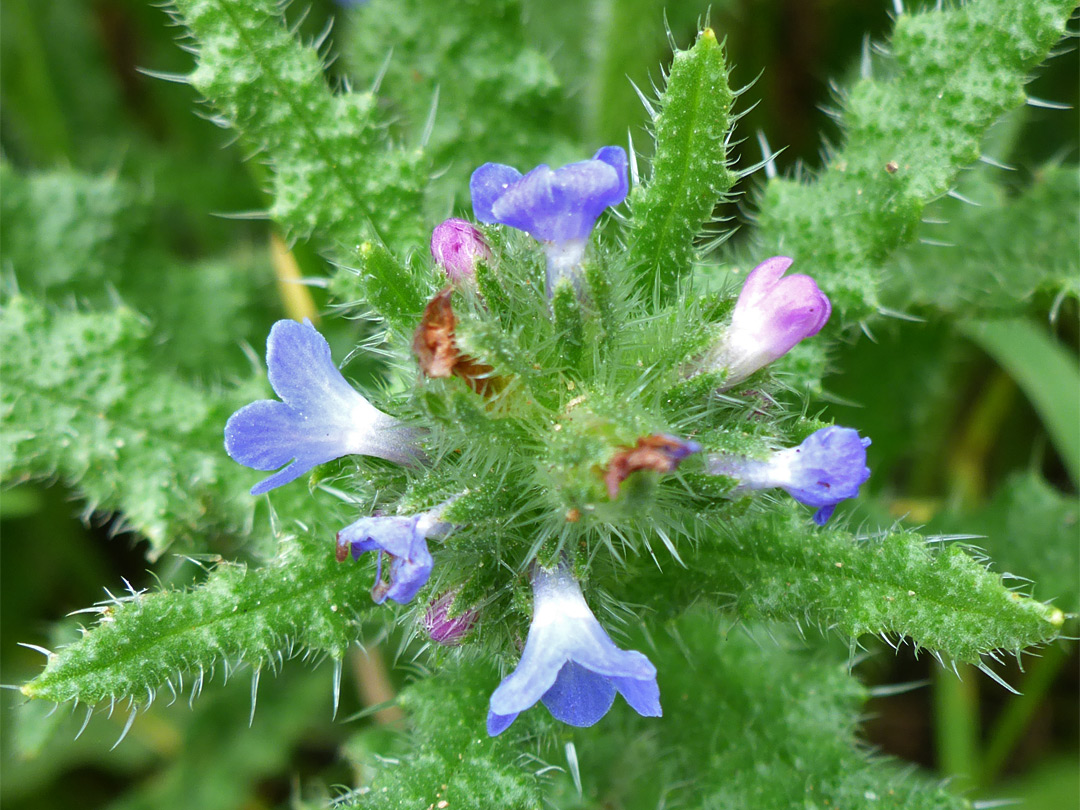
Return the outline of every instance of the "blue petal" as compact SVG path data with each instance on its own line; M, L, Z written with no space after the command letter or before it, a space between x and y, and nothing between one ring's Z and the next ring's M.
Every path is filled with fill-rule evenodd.
M303 421L293 408L275 400L261 400L249 404L232 414L226 425L224 433L226 450L229 456L242 465L261 471L275 470L293 459L298 439L298 431L303 429Z
M367 551L379 550L380 554L379 563L372 595L375 602L381 605L387 598L403 604L409 602L426 583L430 577L433 561L424 536L417 531L420 515L410 516L379 516L362 518L339 531L337 538L339 546L349 544L355 559ZM384 551L392 556L389 586L381 580L381 555Z
M566 623L566 636L562 643L569 658L596 673L609 677L623 677L637 679L655 679L656 669L646 656L634 650L623 650L616 646L594 617L591 616Z
M426 583L430 577L433 566L433 560L424 538L417 536L408 557L394 557L391 567L391 578L390 587L382 594L376 596L375 600L379 605L388 598L400 604L407 604Z
M514 713L506 715L499 715L489 711L487 718L487 733L491 736L497 736L504 731L515 721L519 713Z
M542 164L509 188L493 205L492 212L498 222L525 231L537 240L556 243L587 238L598 216L610 203L622 182L616 171L604 162L591 160L567 165L554 171Z
M419 516L375 516L362 518L340 530L337 535L339 543L347 543L359 546L364 550L371 550L376 547L396 556L407 556L410 552L413 542L414 532Z
M326 413L330 415L347 416L360 397L344 378L332 359L330 348L323 336L306 320L302 323L290 320L280 320L272 327L267 343L267 366L269 380L274 390L283 401L309 417Z
M662 717L662 712L659 699L659 689L655 677L651 679L611 678L611 682L632 708L640 715L650 717Z
M232 415L226 425L224 433L226 451L234 460L253 469L265 471L274 469L294 459L294 463L252 488L252 495L258 495L296 479L317 466L347 453L348 449L343 447L340 432L325 424L307 419L304 415L285 403L269 400L260 400L246 406Z
M614 188L606 206L616 205L624 200L629 191L628 172L628 159L625 150L618 146L608 146L602 148L595 153L592 159L603 162L615 169L620 181L618 186Z
M612 706L616 691L610 680L587 669L571 661L562 667L554 684L542 697L543 702L555 718L574 727L587 727L593 725L603 717Z
M836 505L832 505L824 506L817 510L813 516L813 522L819 526L824 526L835 511Z
M797 449L797 460L791 464L791 481L782 487L797 500L812 507L834 506L843 500L857 496L860 487L869 477L870 471L866 465L866 448L870 443L869 439L860 438L856 429L830 426L812 433Z
M416 432L402 426L397 420L375 408L348 384L332 361L328 343L309 323L283 320L274 324L267 341L267 369L271 385L283 401L261 400L244 407L231 416L225 428L225 446L229 455L240 463L258 470L270 470L292 461L290 466L256 485L251 492L257 495L298 478L318 465L346 455L355 454L371 455L404 464L416 462L422 455L415 445Z
M521 173L512 167L503 164L486 163L474 171L470 179L470 192L473 205L474 215L478 221L491 224L497 222L492 212L492 206L506 191L508 187L522 177Z
M507 715L521 712L532 706L551 688L568 658L558 638L549 632L533 627L530 631L520 660L514 671L504 679L492 694L490 701L490 710L496 714Z

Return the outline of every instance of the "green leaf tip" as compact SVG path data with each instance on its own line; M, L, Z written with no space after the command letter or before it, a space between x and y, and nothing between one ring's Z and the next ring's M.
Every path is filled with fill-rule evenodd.
M722 48L711 29L706 27L690 50L676 52L666 87L653 120L656 142L651 179L633 190L629 201L630 219L628 232L629 266L635 269L640 287L660 305L675 295L679 281L690 273L697 252L693 244L726 192L732 187L738 176L728 166L727 142L733 121L731 109L735 97L728 84L728 70Z
M225 673L245 662L255 669L278 666L283 656L323 654L339 657L360 637L359 615L372 607L365 590L357 584L365 569L335 562L332 543L300 536L283 538L278 558L262 569L227 563L218 564L204 583L189 590L134 594L99 605L100 622L80 639L52 654L43 672L21 688L28 697L63 702L75 700L89 705L128 697L148 704L163 685L178 692L184 673L198 673L192 688L193 698L219 666Z
M667 574L668 611L693 602L704 593L737 594L735 609L745 617L789 618L839 630L855 640L866 633L910 639L915 645L965 662L978 662L980 657L1000 649L1012 652L1054 640L1065 618L1060 608L1024 596L1006 587L999 575L948 538L925 538L912 531L895 531L861 538L837 527L808 532L804 516L794 508L771 515L757 515L731 524L730 533L715 535L716 544L701 545L684 570ZM655 583L642 589L640 597L647 600L650 588L663 589Z

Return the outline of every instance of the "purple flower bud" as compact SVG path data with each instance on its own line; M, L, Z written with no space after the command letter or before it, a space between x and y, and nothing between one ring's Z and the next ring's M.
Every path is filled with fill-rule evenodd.
M860 487L869 477L870 471L866 464L866 449L871 443L870 438L861 438L855 429L830 426L814 432L799 446L773 452L768 459L760 460L720 453L709 455L706 466L710 473L731 477L740 481L736 491L782 488L799 502L818 508L813 521L824 526L839 502L857 496Z
M423 621L424 627L430 638L437 643L446 646L456 646L472 628L476 622L477 614L475 610L467 610L456 616L450 618L449 614L457 595L457 591L449 591L430 604Z
M337 532L337 560L344 561L350 552L355 560L368 551L378 551L375 583L372 589L372 599L380 605L388 598L403 604L411 600L426 583L432 570L433 560L426 543L426 538L445 536L452 527L438 518L441 507L427 512L402 516L375 516L362 518ZM391 558L389 583L382 580L382 564L384 553Z
M438 265L444 270L451 281L459 281L474 274L475 265L478 260L489 260L492 255L482 235L471 223L459 218L450 218L440 224L433 230L430 246L432 255Z
M519 714L541 700L556 719L573 726L586 727L597 723L612 706L617 691L642 716L659 717L661 713L655 667L643 653L618 649L599 624L586 603L579 585L566 568L561 566L552 572L537 568L533 576L534 614L524 649L515 671L504 679L491 696L487 724L488 734L495 737L511 725Z
M728 370L723 389L729 388L785 354L801 340L818 333L831 315L831 302L808 275L783 276L794 260L787 257L777 256L762 262L748 276L737 300L729 327L718 345L709 354L704 364L708 370Z
M478 168L469 179L475 217L481 222L503 224L525 232L545 245L548 260L547 275L547 293L550 299L557 279L564 277L576 280L588 238L597 219L605 209L621 202L628 194L627 155L621 147L603 147L589 160L573 163L554 170L543 163L524 176L514 168L503 164L487 163Z
M226 452L237 462L262 472L288 466L256 485L250 492L256 496L296 479L318 465L349 454L370 455L403 464L414 462L422 456L415 443L416 433L377 409L348 384L332 360L329 345L307 319L302 323L284 319L274 324L267 341L267 367L270 384L282 401L260 400L241 408L230 417L224 431Z

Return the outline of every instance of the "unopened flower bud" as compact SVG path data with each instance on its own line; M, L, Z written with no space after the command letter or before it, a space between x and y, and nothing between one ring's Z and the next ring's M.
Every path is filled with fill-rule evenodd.
M480 231L464 219L452 218L441 223L433 230L430 246L432 255L438 265L444 270L451 281L459 281L474 275L476 261L487 260L491 258L490 251Z
M437 643L446 646L456 646L473 627L477 617L476 611L468 610L452 618L448 615L457 595L457 591L449 591L431 603L424 617L424 627L430 638Z
M719 343L706 357L703 370L727 370L724 388L729 388L785 354L804 338L817 334L831 315L831 302L808 275L783 276L793 262L792 258L777 256L760 263L748 276L735 306L730 325Z

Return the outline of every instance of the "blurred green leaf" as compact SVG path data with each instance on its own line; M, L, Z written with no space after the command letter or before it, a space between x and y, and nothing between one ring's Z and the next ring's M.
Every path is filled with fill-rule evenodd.
M1074 484L1080 484L1080 375L1076 356L1052 338L1046 331L1026 320L969 322L962 325L963 332L992 357L1010 374L1027 396L1039 414Z

